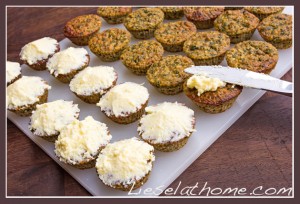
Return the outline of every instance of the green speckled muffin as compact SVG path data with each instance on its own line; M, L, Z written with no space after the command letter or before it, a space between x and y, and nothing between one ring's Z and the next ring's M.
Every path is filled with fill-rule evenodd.
M145 40L137 43L125 49L122 54L120 58L125 66L134 73L138 75L145 75L150 66L154 63L159 61L162 57L164 52L162 45L158 42L153 40Z
M103 18L107 23L112 24L116 24L123 23L124 20L127 15L132 12L132 7L99 7L97 10L97 14Z
M101 20L99 16L92 14L88 14L90 15L84 15L76 17L67 22L64 28L64 33L65 37L69 38L74 44L79 45L88 45L88 41L94 34L98 32L102 24Z
M221 33L217 31L209 31L207 32L199 32L194 35L184 43L183 50L189 58L190 58L194 61L195 65L219 65L222 61L224 58L226 52L230 47L230 41L229 37L225 34Z
M177 7L173 6L175 7L159 7L164 13L164 18L169 20L173 20L182 18L184 15L183 8L181 7Z
M161 9L157 8L142 8L133 12L126 17L124 21L124 25L126 28L135 38L140 39L148 39L154 36L154 32L157 27L162 23L164 18L164 14Z
M166 51L175 52L179 52L183 50L183 45L185 41L195 34L197 30L196 26L192 23L187 21L178 21L176 22L172 22L163 24L156 29L154 33L154 35L157 41L160 42Z
M278 49L286 49L292 46L292 28L293 24L291 15L283 14L276 14L268 17L261 21L257 29L264 40L270 43Z
M112 28L100 33L99 33L92 37L89 42L89 47L92 52L96 55L103 61L112 62L110 61L115 61L119 59L122 52L129 44L130 40L130 33L125 30L120 29L116 28Z
M262 20L270 15L275 14L281 13L284 9L284 7L245 7L244 9L252 13L256 16L261 20Z
M147 78L150 84L157 88L159 91L165 94L169 95L173 95L178 93L182 91L183 87L183 84L185 81L190 75L184 72L184 69L193 66L194 64L192 60L185 56L177 55L168 55L170 56L163 57L160 61L155 63L148 69L147 74Z

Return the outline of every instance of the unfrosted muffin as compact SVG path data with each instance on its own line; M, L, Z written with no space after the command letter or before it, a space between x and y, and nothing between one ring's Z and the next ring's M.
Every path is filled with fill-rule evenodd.
M82 71L77 74L71 81L69 85L72 92L77 96L84 101L88 103L95 104L99 101L102 95L103 95L111 88L116 84L118 76L113 67L105 66L97 66L95 67L88 67Z
M134 122L140 118L143 114L148 102L149 98L149 94L147 88L141 85L131 82L127 82L117 85L109 90L105 95L101 97L100 101L96 104L101 108L101 110L107 117L116 122L122 124L126 124Z
M34 76L24 76L12 84L7 87L7 93L6 100L8 110L13 112L21 116L30 116L35 109L37 105L47 102L48 94L48 90L52 88L42 78Z
M183 147L187 142L189 138L194 131L195 122L194 111L190 109L183 104L175 102L176 103L164 102L165 103L158 104L154 106L150 106L146 107L145 112L141 119L137 130L140 137L145 141L151 145L156 149L160 151L169 152L177 150Z
M51 57L47 63L47 68L51 75L53 75L55 78L64 83L69 83L74 76L80 71L87 67L89 64L90 58L88 52L83 48L76 48L70 47L65 50L59 52L55 54Z
M112 24L116 24L123 23L124 20L127 15L132 12L132 7L99 7L97 10L97 14L103 18L107 23Z
M168 20L173 20L182 18L184 16L183 7L174 6L172 7L159 7L164 13L164 18Z
M75 104L71 101L58 100L46 103L36 106L36 110L32 114L30 118L29 128L33 133L33 134L46 140L50 142L54 142L57 138L62 128L69 124L74 120L76 120L79 116L80 111L77 104Z
M152 169L153 164L152 164L155 159L154 153L154 148L150 145L143 141L139 140L136 138L131 138L118 141L107 145L100 153L97 159L96 164L96 169L99 177L102 182L106 185L119 190L128 191L136 189L142 186L147 181L149 176Z
M55 149L54 151L59 160L74 167L81 169L93 168L95 165L96 159L99 153L110 141L112 137L106 125L106 124L100 122L95 120L90 115L83 120L74 120L69 124L64 127L60 132L59 136L55 142Z
M245 69L256 72L268 74L274 69L277 63L278 59L278 52L276 48L271 44L266 42L260 41L245 41L235 45L234 47L227 51L226 55L226 59L227 63L230 67L235 67Z
M6 61L6 85L8 86L13 83L20 78L21 78L21 68L19 63L15 62Z
M46 64L49 58L51 58L55 53L59 52L60 48L59 44L58 44L57 40L54 39L49 37L45 37L31 42L22 47L20 54L20 58L22 62L26 64L33 69L38 70L36 71L45 70L46 68Z
M177 22L172 22L163 24L158 27L154 32L154 36L158 42L160 42L166 51L175 52L179 52L183 50L183 45L185 41L195 34L197 30L196 26L192 23L187 21L175 21Z
M67 22L64 28L64 36L71 40L74 44L83 46L84 45L88 45L88 42L90 38L100 30L102 24L101 20L99 16L94 14L90 14L86 15L82 15L74 18Z
M256 16L261 20L262 20L267 17L271 15L281 13L284 9L284 7L244 7L244 9L252 13Z

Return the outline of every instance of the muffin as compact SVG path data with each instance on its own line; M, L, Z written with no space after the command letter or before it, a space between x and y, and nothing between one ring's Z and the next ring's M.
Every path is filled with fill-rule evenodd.
M184 16L183 7L174 6L172 7L159 7L164 13L164 19L170 20L174 20L182 18Z
M46 66L51 75L53 75L55 78L64 83L69 83L74 76L80 71L87 67L89 64L90 58L88 52L83 48L76 48L70 47L65 50L59 52L53 55L48 61Z
M255 31L259 23L259 19L254 15L244 10L230 10L226 11L222 14L215 20L214 25L215 29L219 31L220 32L227 34L230 38L230 42L232 43L236 43L244 41L250 39Z
M126 82L121 84L117 85L109 90L104 96L102 96L97 106L99 106L101 110L107 117L116 122L122 124L128 124L134 122L140 118L143 114L148 102L149 98L149 94L147 89L141 85L131 82Z
M162 10L158 8L140 8L131 13L126 17L124 21L124 25L126 28L135 38L140 39L148 39L153 37L155 29L162 23L164 18L164 14Z
M225 11L228 10L239 10L245 8L243 7L227 7L226 5L225 10Z
M214 25L214 20L224 11L224 7L184 7L184 14L187 19L196 25L197 29L208 29L213 27Z
M227 84L223 82L217 78L210 78L203 75L194 75L188 79L184 85L184 92L188 98L192 100L199 108L205 112L210 113L217 113L224 112L232 106L236 99L242 91L242 87L237 85Z
M99 16L94 14L91 14L87 15L82 15L74 18L67 22L64 28L64 36L68 38L70 40L75 44L81 46L88 45L88 42L90 38L100 30L102 24L101 20Z
M183 50L183 46L184 42L197 32L197 28L196 27L193 23L186 21L178 21L176 22L172 22L163 24L156 29L154 33L154 35L157 41L161 43L165 50L171 52L180 52Z
M26 64L33 69L38 71L45 70L47 61L56 53L59 52L60 48L59 44L58 44L57 40L54 39L49 37L46 37L39 39L29 43L22 47L20 54L20 58L22 62Z
M274 14L278 14L282 12L284 9L284 7L244 7L244 9L253 14L257 17L260 19L258 20L262 20L270 15Z
M7 91L6 102L8 110L13 112L20 116L30 116L35 109L37 105L47 102L48 92L51 88L42 78L34 76L24 76L12 84L7 87Z
M103 95L111 88L116 84L118 76L113 67L105 66L98 66L94 67L88 67L82 71L77 74L71 81L69 85L70 86L70 90L78 97L85 102L89 103L94 104L98 103L102 95Z
M293 24L292 20L292 16L287 14L276 14L268 17L261 21L258 27L257 28L262 38L266 41L270 43L278 49L286 49L292 46L292 35L293 31L292 28Z
M6 85L8 86L13 83L20 78L21 78L21 69L20 64L16 62L6 61Z
M278 60L278 52L276 48L271 44L266 42L260 41L245 41L235 45L234 47L227 51L226 55L226 59L227 63L230 67L235 67L245 69L256 72L268 74L271 72L276 65Z
M29 128L33 134L46 140L50 142L54 142L57 138L62 128L69 124L74 120L78 119L80 111L77 104L73 104L73 101L56 100L56 101L46 103L36 106L36 110L32 114L30 118Z
M95 120L91 116L87 116L83 121L74 120L69 124L62 128L58 137L55 143L55 149L54 151L59 160L76 168L81 169L86 169L95 167L96 159L101 150L109 143L112 137L106 125L106 124L100 122Z
M130 191L136 189L140 187L147 181L149 176L152 169L153 164L152 164L155 159L154 153L154 148L150 145L143 141L139 140L136 138L131 138L118 141L107 145L100 153L97 159L96 164L96 170L98 175L100 179L104 184L113 188L125 191Z
M131 38L130 33L125 30L120 29L116 28L113 28L109 29L104 31L104 32L94 35L89 41L89 49L97 56L103 61L111 62L119 59L122 52L129 45L130 39Z
M176 103L164 102L165 103L158 104L154 106L148 106L145 110L145 115L143 115L139 123L138 129L138 133L141 138L145 141L151 145L157 150L165 152L169 152L178 150L186 144L189 138L194 131L195 122L194 111L190 109L182 104L175 102Z
M164 50L162 46L159 42L152 40L144 40L132 45L123 51L120 58L125 66L134 73L138 75L145 75L150 66L154 63L159 61L162 57L164 52Z
M199 32L194 35L191 37L184 43L183 50L188 57L192 59L196 66L197 65L219 65L223 60L226 52L230 47L230 38L225 34L221 33L217 31L209 31L205 32Z
M192 61L192 60L185 56L177 55L168 55L170 56L163 57L159 62L155 63L148 69L146 77L150 84L158 89L161 93L169 95L173 95L178 93L182 91L184 82L189 76L190 75L185 72L184 73L184 69L194 65Z
M132 12L132 7L99 7L97 10L97 14L103 18L107 23L112 24L118 24L123 23L124 20L127 15Z

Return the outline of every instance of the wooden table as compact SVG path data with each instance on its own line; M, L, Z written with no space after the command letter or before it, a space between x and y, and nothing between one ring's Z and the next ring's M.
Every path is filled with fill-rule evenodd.
M182 181L182 186L193 185L198 182L201 187L207 181L210 188L244 187L250 189L261 185L265 188L273 187L278 188L292 186L292 99L285 96L267 93L254 105L178 178L169 186L174 188ZM88 192L28 138L11 122L7 119L7 194L11 196L30 196L65 196L91 196ZM8 61L19 61L19 51L27 43L36 39L47 36L60 40L64 38L62 30L66 21L78 15L96 12L96 8L8 8L7 47ZM282 79L291 81L293 72L289 71Z

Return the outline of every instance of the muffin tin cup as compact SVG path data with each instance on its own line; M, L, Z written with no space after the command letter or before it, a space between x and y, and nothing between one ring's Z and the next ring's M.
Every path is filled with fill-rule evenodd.
M275 47L278 49L287 49L291 47L292 45L292 40L288 40L277 42L279 41L269 41L265 39L264 40L269 43L270 43Z
M256 29L256 28L254 29L249 32L233 36L228 35L230 38L230 43L234 44L248 40L250 40L254 33Z
M174 87L156 87L158 91L159 91L164 94L169 95L174 95L179 93L183 91L183 83L180 84Z
M116 52L112 53L97 53L93 52L98 58L99 56L99 59L105 62L111 62L119 60L122 53L125 48L126 50L126 47Z
M96 31L95 32L85 36L79 37L66 37L74 44L80 46L84 46L88 45L88 43L91 37L93 37L97 32L98 34L98 30Z
M123 16L109 17L101 17L109 24L119 24L123 23L125 18L126 18L127 15Z
M163 47L165 51L172 52L182 52L183 50L183 46L184 42L182 42L178 44L173 44L173 45L162 43L164 42L159 42Z
M158 26L157 26L154 28L140 31L128 30L136 39L149 39L153 37L154 37L154 32Z
M164 10L164 18L168 20L174 20L182 18L184 15L184 13L182 9L181 11L171 12L165 12Z
M219 56L208 59L195 59L191 58L196 66L207 65L219 65L223 60L225 56L225 52L224 54L220 55Z
M236 100L238 96L235 97L219 105L213 105L201 103L196 103L198 102L193 101L202 111L213 114L220 113L225 111L232 107L232 106Z
M137 67L132 67L125 65L126 69L127 68L132 72L137 75L141 76L146 75L147 71L150 67L152 65L150 65L146 67L142 67L136 68Z
M214 27L214 20L216 19L211 19L203 21L196 21L189 19L188 20L193 23L194 23L197 29L209 29Z

